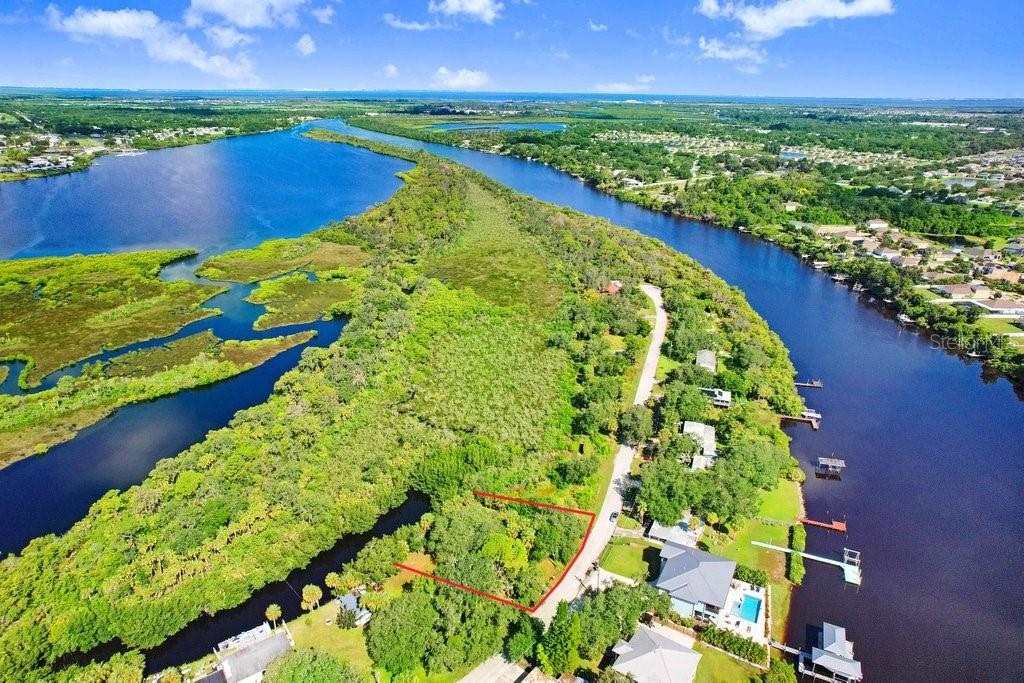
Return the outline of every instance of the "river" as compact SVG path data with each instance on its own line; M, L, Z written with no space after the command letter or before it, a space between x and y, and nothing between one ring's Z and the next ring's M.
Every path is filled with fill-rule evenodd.
M804 492L809 516L846 518L851 529L845 538L810 529L808 551L837 556L844 544L863 553L865 580L860 590L844 589L838 570L808 562L806 584L796 592L787 641L802 646L806 629L827 620L846 627L870 680L1024 679L1024 555L1015 544L1024 495L1024 407L1006 380L980 381L980 368L934 347L925 336L903 330L856 295L803 264L788 252L740 233L660 214L618 201L565 174L537 163L361 131L338 122L318 123L340 131L429 150L471 166L524 193L605 218L661 240L691 256L740 289L785 342L802 377L822 377L826 388L808 393L808 404L824 413L821 431L793 430L793 451L807 469L816 456L834 453L850 464L842 481L809 480ZM30 196L12 200L10 186L0 185L0 249L8 256L155 246L196 246L207 251L227 248L236 238L247 245L269 236L296 235L387 196L383 187L344 207L349 185L377 184L403 166L346 146L306 142L290 131L103 161L90 171L22 184L25 193L50 202L44 214ZM167 178L189 177L182 187L207 229L177 229L182 206L173 186L142 202L153 215L125 205L126 195L113 181L89 179L141 159L153 164L109 172L140 187L160 187ZM101 208L113 201L131 217L93 226L91 216L109 218ZM69 472L49 471L53 477L91 477L90 467L68 461ZM229 208L243 229L229 232L216 217ZM350 178L340 160L358 156L364 169ZM124 486L145 476L145 458L139 468L114 486ZM289 169L280 189L273 180L277 168ZM35 190L35 183L69 183ZM0 491L10 496L10 486L0 478ZM50 456L22 462L46 462Z

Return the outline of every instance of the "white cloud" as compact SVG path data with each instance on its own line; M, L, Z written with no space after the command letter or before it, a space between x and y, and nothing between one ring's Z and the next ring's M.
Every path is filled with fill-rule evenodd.
M383 71L384 75L388 78L397 78L399 74L399 70L397 66L393 64L389 64L384 67Z
M75 61L72 57L66 57L59 59L56 63L56 65L62 68L71 68L77 65Z
M570 55L566 49L562 48L552 48L551 53L556 59L565 60L569 59Z
M664 42L670 45L681 46L689 46L692 41L691 37L688 35L678 35L669 26L662 26L661 33Z
M750 74L758 73L767 56L766 52L758 47L746 44L727 44L717 38L705 39L702 35L697 43L701 51L700 59L714 59L734 63L736 69L742 72Z
M406 21L390 13L386 13L382 17L385 23L393 28L420 32L425 31L442 28L442 26L438 21L430 22Z
M311 13L318 22L322 24L332 24L335 13L334 7L330 5L326 5L319 8L315 8L311 10Z
M444 66L440 66L434 74L434 84L442 88L457 90L471 90L478 89L490 84L491 80L489 76L485 71L462 68L454 72Z
M649 74L641 74L636 76L636 81L639 83L643 83L647 84L652 83L656 81L656 76Z
M211 55L201 48L175 25L164 21L150 10L123 9L112 11L79 7L71 15L63 15L57 7L51 4L46 8L46 18L51 29L66 33L74 39L83 41L108 39L137 41L141 43L149 56L157 61L169 63L185 63L205 73L215 75L237 84L254 84L258 81L250 61L244 53L231 58L223 55Z
M212 26L204 29L204 34L216 45L222 49L230 49L239 46L243 46L252 43L254 39L253 37L236 29L233 26Z
M430 0L428 8L431 13L439 13L448 16L455 16L462 15L487 24L491 24L499 17L504 5L496 0Z
M742 24L748 38L754 41L761 41L779 37L790 29L806 27L822 20L888 15L894 11L893 0L777 0L774 4L760 5L750 5L740 0L700 0L696 10L707 17L715 19L721 18L737 20Z
M218 16L230 23L242 28L270 27L279 24L293 26L298 23L298 9L308 0L191 0L190 5L185 14L186 22L191 26L202 25L205 15L209 14Z
M309 56L315 53L317 48L314 40L310 34L306 33L301 36L294 45L295 50L302 56Z
M608 25L600 23L596 23L592 20L588 20L588 25L590 30L594 32L602 32L608 30Z

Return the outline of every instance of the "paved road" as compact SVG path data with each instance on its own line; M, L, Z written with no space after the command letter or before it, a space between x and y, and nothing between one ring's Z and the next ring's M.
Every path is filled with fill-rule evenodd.
M632 461L635 455L635 449L621 444L614 460L612 479L590 536L586 545L562 582L533 615L548 624L553 617L560 601L572 601L587 587L596 585L598 579L595 572L591 571L614 532L616 524L609 519L610 515L622 510L622 488L627 481ZM668 321L662 302L661 290L651 285L644 285L640 288L649 296L655 305L656 313L653 332L633 404L643 404L649 398L656 382L655 376Z

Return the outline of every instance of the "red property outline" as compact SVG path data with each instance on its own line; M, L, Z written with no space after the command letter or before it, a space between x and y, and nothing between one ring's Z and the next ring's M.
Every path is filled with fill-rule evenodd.
M483 591L418 569L402 563L395 563L396 567L415 574L495 601L515 608L529 614L535 613L563 581L581 554L587 543L596 519L596 513L580 509L565 507L480 491L472 491L474 495L542 508L550 509L571 514L587 517L589 522L581 543L575 554L552 586L532 608L512 600Z

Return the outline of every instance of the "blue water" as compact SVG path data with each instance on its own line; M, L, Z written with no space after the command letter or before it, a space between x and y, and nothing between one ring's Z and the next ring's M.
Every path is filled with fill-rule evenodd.
M761 610L762 600L757 597L745 594L742 599L740 604L738 616L743 619L756 624Z
M0 254L6 258L163 247L196 247L202 255L170 265L160 274L165 279L195 278L192 271L205 256L227 249L253 245L267 238L296 236L385 200L402 184L396 173L411 168L411 163L353 148L331 148L288 131L149 153L138 157L103 157L92 168L75 174L0 185ZM109 489L122 489L142 481L159 459L173 456L202 439L208 431L225 426L237 411L265 401L278 377L296 364L305 346L326 346L338 338L344 322L327 321L254 332L251 325L264 309L243 301L253 286L232 284L229 291L210 300L205 307L221 309L224 314L192 323L174 335L98 355L88 361L104 360L126 351L162 343L207 329L224 339L255 339L313 328L318 334L308 344L285 351L257 368L217 384L126 407L38 457L27 458L0 470L0 555L19 550L35 536L66 531ZM15 394L20 364L16 364L0 390ZM81 363L46 378L41 389L53 385L63 374L78 374Z
M1024 557L1015 541L1024 522L1024 408L1007 380L983 374L980 366L943 351L927 335L905 330L880 310L780 248L744 234L654 212L619 201L541 163L381 135L334 123L333 128L365 137L428 150L464 163L522 192L598 216L656 238L689 255L738 288L784 341L801 376L823 378L825 389L805 391L809 405L825 415L820 431L793 430L792 452L809 472L816 457L836 453L850 464L841 482L809 479L804 489L808 515L817 519L847 518L850 530L846 536L809 528L808 551L840 558L844 545L863 552L865 580L859 591L845 590L838 569L808 561L804 585L795 593L787 638L791 645L804 646L811 628L825 620L845 626L868 675L879 680L1024 680L1024 610L1006 608L1024 603Z
M787 641L802 646L808 628L825 620L845 626L868 675L879 680L1024 680L1024 610L1006 607L1024 604L1024 556L1014 542L1024 521L1024 409L1006 380L983 376L979 368L939 349L926 336L904 330L864 300L777 247L736 232L659 214L620 202L542 164L365 132L334 121L328 125L344 132L430 150L473 167L525 193L603 217L659 239L693 257L739 288L785 342L801 375L824 379L825 389L807 391L808 404L824 413L821 431L793 430L792 450L807 470L812 459L835 452L850 464L841 482L810 479L805 487L807 515L819 519L846 518L851 531L844 537L817 529L808 530L808 551L838 557L844 545L863 551L865 582L859 591L845 590L837 569L809 562L804 586L795 594ZM137 219L164 225L182 243L194 238L206 250L236 239L258 241L260 226L248 201L277 216L268 230L297 235L331 217L321 203L337 203L349 184L381 183L378 202L398 185L384 182L401 163L368 162L368 173L352 175L335 158L377 158L342 146L299 140L290 132L226 141L132 158L106 159L85 173L23 183L24 192L17 211L11 209L12 184L0 185L0 223L16 237L6 253L32 253L30 249L102 250L103 231L83 224L86 241L60 221L60 205L87 205L121 247L162 237L134 227ZM7 469L38 467L33 477L12 484L0 470L2 530L36 521L7 516L18 511L3 500L13 494L46 499L34 512L56 528L65 528L80 512L62 521L62 498L48 494L50 486L124 486L145 476L154 457L174 455L177 446L151 446L179 417L124 408L113 420L136 415L128 430L146 456L112 438L79 451L82 458L37 457ZM194 177L183 189L237 220L225 239L206 240L206 232L219 233L219 222L206 221L204 230L179 231L156 200L144 200L153 215L123 221L125 193L101 177L108 172L125 178L140 196L170 174ZM282 191L267 179L278 164L315 184L319 192L306 192L287 183ZM75 194L57 193L54 206L38 207L54 183L69 183ZM229 203L190 185L215 182L233 198ZM185 401L178 409L186 421L200 419ZM119 448L119 456L99 459L92 451ZM115 167L143 161L133 174L122 173ZM166 211L184 210L165 192ZM250 164L263 165L265 174L253 173ZM209 216L206 207L195 207L196 216ZM159 158L182 171L171 174ZM38 220L41 209L54 220ZM113 192L107 212L105 191ZM324 181L324 168L335 174Z
M504 130L510 131L531 130L542 132L550 132L564 130L568 124L553 122L498 122L496 123L440 123L429 126L434 129L451 130L481 130L485 131Z

